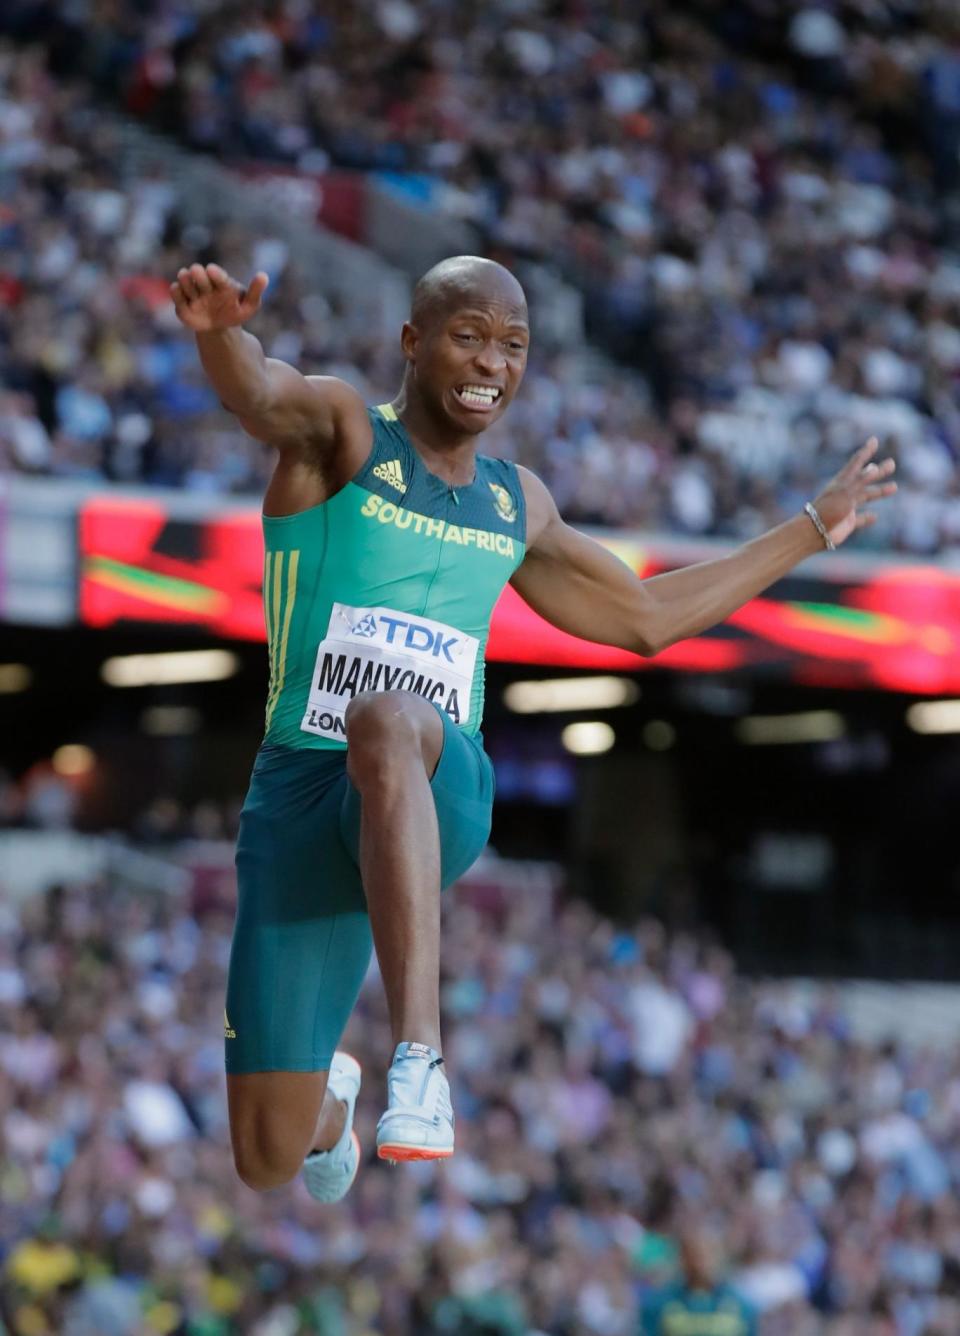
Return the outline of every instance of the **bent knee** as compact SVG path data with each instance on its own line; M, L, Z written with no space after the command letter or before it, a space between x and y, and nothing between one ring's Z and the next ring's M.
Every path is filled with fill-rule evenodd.
M422 727L422 715L432 708L426 705L422 698L410 692L393 690L386 692L366 692L350 700L345 713L345 722L348 740L361 741L369 737L379 739L387 733L417 743Z
M258 1148L234 1147L234 1163L238 1176L245 1185L255 1191L265 1191L285 1185L295 1178L302 1164L302 1158L293 1158L288 1155L265 1154Z
M353 776L378 772L393 763L401 762L412 755L425 756L425 734L429 732L434 709L420 698L408 692L393 691L382 693L369 693L356 697L348 706L345 717L348 751L348 766ZM436 719L437 730L442 733L442 725Z
M316 1120L305 1119L303 1126L294 1126L289 1123L281 1124L269 1117L256 1118L235 1120L232 1129L232 1144L234 1163L239 1177L249 1187L257 1191L265 1191L290 1182L298 1172L309 1147L309 1137Z
M239 1177L249 1187L257 1191L265 1191L288 1183L296 1176L311 1145L326 1087L327 1071L308 1072L273 1071L244 1074L228 1074L227 1083L230 1114L230 1131L234 1162Z

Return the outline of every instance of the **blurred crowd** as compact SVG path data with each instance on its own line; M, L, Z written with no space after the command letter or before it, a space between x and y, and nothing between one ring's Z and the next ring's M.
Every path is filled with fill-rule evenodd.
M270 296L254 327L268 352L312 372L344 376L374 403L393 396L401 371L399 350L369 336L346 337L332 303L303 283L283 241L254 237L239 224L224 224L215 234L178 216L176 183L159 175L121 181L116 130L76 87L61 84L46 70L42 52L0 46L0 468L90 482L143 483L209 493L260 493L269 477L272 455L229 420L204 380L192 341L174 317L167 284L185 258L215 259L239 276L265 267L272 275ZM671 469L667 437L656 429L642 386L628 380L584 381L574 360L558 356L533 359L527 387L499 444L547 475L570 514L607 522L657 524ZM548 424L575 423L578 441L547 438Z
M622 397L607 384L566 402L564 375L548 365L530 440L523 422L518 445L559 489L574 517L669 526L685 532L746 536L790 510L861 436L876 431L899 453L906 492L878 540L931 554L954 545L959 522L954 462L960 431L958 395L960 263L949 241L960 137L960 60L955 6L917 0L782 6L751 0L728 6L650 4L639 17L616 2L467 6L458 0L415 6L400 0L341 7L295 3L168 3L152 6L111 5L115 36L84 40L98 6L43 6L50 41L85 50L81 64L94 83L202 151L288 162L316 172L327 165L424 176L432 182L434 206L475 224L481 243L504 256L550 258L581 282L591 298L595 326L643 372L649 395Z
M802 1005L784 986L747 981L717 945L643 920L630 931L559 895L546 871L531 864L521 882L491 858L445 899L443 982L446 1051L458 1118L456 1155L447 1165L388 1168L371 1155L391 1040L379 980L371 973L344 1042L366 1069L357 1127L365 1153L357 1183L342 1205L320 1208L298 1184L258 1197L238 1183L228 1149L220 1032L232 913L231 891L210 883L157 898L104 881L60 885L20 903L0 903L0 1108L6 1153L0 1176L1 1319L26 1336L392 1336L478 1333L553 1336L663 1336L658 1314L682 1311L686 1285L719 1285L725 1310L744 1313L743 1336L953 1336L960 1327L960 1064L955 1053L858 1042L828 989Z
M214 241L203 227L185 225L177 213L177 184L158 174L132 180L120 178L116 131L81 91L56 81L45 69L42 53L0 44L0 385L0 466L79 480L150 484L221 493L261 490L268 476L269 453L231 424L204 380L192 343L174 316L167 285L185 256L214 254L240 275L267 266L275 276L275 293L257 328L269 348L328 367L340 356L354 375L376 374L382 349L338 339L337 320L321 296L304 293L286 264L285 246L225 224Z
M733 538L750 536L795 509L868 433L899 456L901 494L867 541L920 554L951 553L960 536L960 258L954 245L960 135L960 19L953 4L916 0L775 5L766 0L679 8L657 0L638 16L615 0L557 5L388 0L339 7L288 0L42 3L19 0L7 22L19 36L45 41L55 69L83 73L93 86L204 152L281 161L311 172L343 167L429 183L432 206L471 222L481 245L501 257L554 262L588 293L591 330L631 364L615 376L584 371L576 355L543 356L493 444L541 472L571 518ZM338 339L336 312L303 297L293 263L276 242L245 238L238 224L213 237L178 227L170 182L121 183L88 104L8 48L0 126L7 226L0 236L11 343L24 386L4 399L0 440L19 467L221 490L257 490L266 466L263 451L240 439L197 378L190 341L171 323L164 283L184 259L217 257L242 274L261 264L276 275L274 295L255 329L270 350L309 369L345 374L373 398L392 394L399 368L395 351Z

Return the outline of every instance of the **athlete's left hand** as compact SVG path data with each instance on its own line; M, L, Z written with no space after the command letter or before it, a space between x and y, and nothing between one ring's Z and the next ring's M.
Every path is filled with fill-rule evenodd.
M879 463L872 461L879 445L876 437L872 437L857 452L815 499L814 504L834 544L839 547L855 530L871 526L876 520L876 513L865 508L867 504L893 495L897 490L896 484L885 480L890 478L897 466L891 457Z

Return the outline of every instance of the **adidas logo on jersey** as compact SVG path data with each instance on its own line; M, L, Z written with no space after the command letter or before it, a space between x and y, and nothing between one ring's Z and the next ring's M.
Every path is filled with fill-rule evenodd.
M403 479L399 459L394 460L377 465L373 470L374 476L390 485L402 494L406 492L407 486Z

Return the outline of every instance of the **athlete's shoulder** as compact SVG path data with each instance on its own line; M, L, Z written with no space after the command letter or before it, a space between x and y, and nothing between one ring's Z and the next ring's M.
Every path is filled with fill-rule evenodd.
M332 401L349 410L361 409L365 407L363 396L353 385L339 377L319 374L309 374L304 377L310 387Z
M560 521L557 505L547 486L539 476L523 465L514 465L519 487L524 498L526 517L527 547L531 548L551 523Z
M314 404L325 406L329 420L328 436L330 444L355 455L369 449L369 437L370 425L363 397L354 386L338 377L317 375L303 377L312 392Z
M520 486L528 503L545 498L552 500L549 490L541 478L526 466L517 464L510 464L513 470Z

